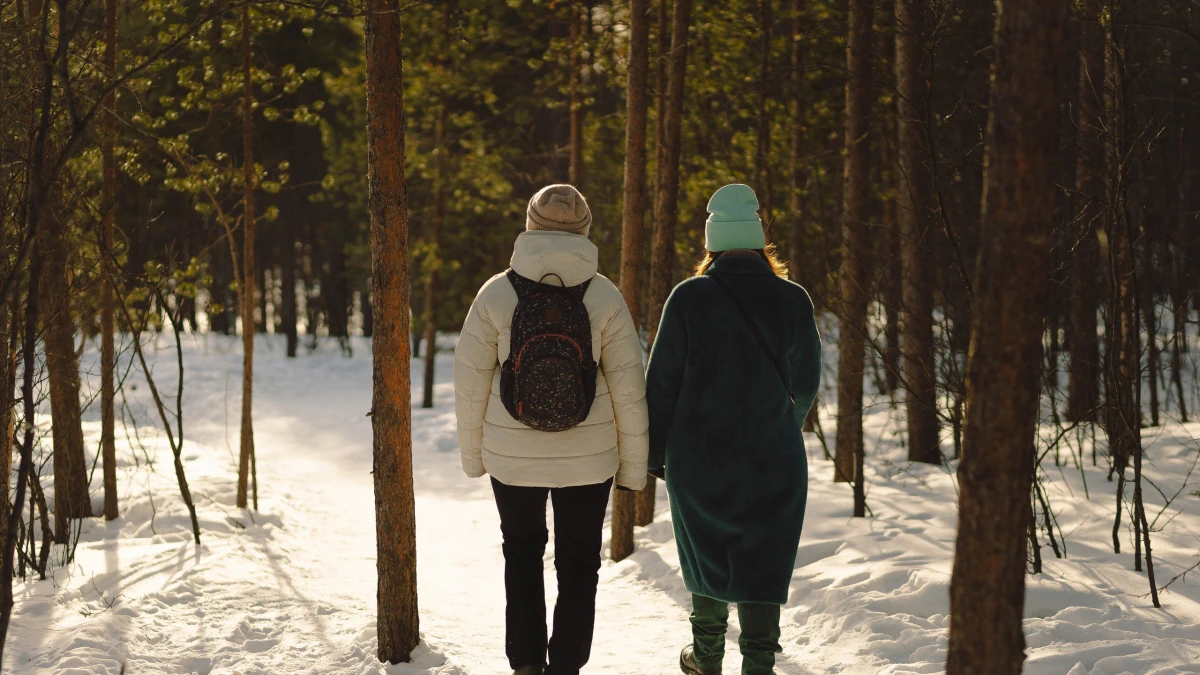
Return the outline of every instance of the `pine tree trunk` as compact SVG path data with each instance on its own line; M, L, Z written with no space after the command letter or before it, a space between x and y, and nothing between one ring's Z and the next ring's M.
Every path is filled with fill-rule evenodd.
M378 577L377 596L378 659L390 663L408 662L420 639L417 600L415 516L411 445L410 314L407 197L405 178L405 149L402 50L399 0L367 0L365 24L367 79L369 209L371 218L372 298L374 304L372 428Z
M114 153L116 137L115 91L105 97L102 124L102 182L101 267L102 271L100 316L101 322L101 442L103 471L104 513L105 520L114 520L119 516L116 474L114 404L115 387L114 380L115 363L113 285L116 279L111 260L114 239L115 181L116 167ZM116 0L105 0L105 39L104 62L105 75L110 80L115 77L117 28Z
M675 0L672 22L672 35L669 78L662 143L656 175L655 228L652 249L650 289L650 311L646 321L650 331L650 345L655 338L663 306L672 288L675 272L675 232L678 214L678 194L682 115L684 104L688 32L693 0Z
M570 154L568 183L578 187L582 179L583 169L583 109L582 96L580 91L582 70L581 47L583 16L582 0L573 0L569 9L570 15L569 99Z
M1151 417L1151 426L1159 426L1159 401L1158 394L1160 365L1160 351L1157 338L1158 329L1154 291L1156 280L1153 257L1154 239L1151 229L1145 221L1146 217L1142 214L1139 218L1142 223L1141 245L1139 249L1141 272L1138 286L1141 294L1140 301L1146 336L1147 366L1149 402Z
M1181 423L1188 423L1187 401L1182 378L1183 359L1188 350L1187 337L1187 325L1189 317L1188 298L1188 268L1196 262L1188 260L1186 246L1190 238L1188 218L1186 211L1188 199L1186 172L1185 127L1181 120L1174 131L1176 147L1176 175L1180 176L1173 199L1176 216L1176 229L1172 243L1172 275L1170 295L1173 313L1173 333L1171 363L1171 378L1176 390Z
M789 36L791 73L790 78L791 130L789 163L791 186L789 198L789 209L792 221L789 243L790 276L792 280L806 286L812 271L805 269L804 253L807 216L805 211L804 192L807 182L807 173L804 166L804 118L805 104L803 39L805 35L804 23L805 0L792 0L792 19Z
M282 329L286 336L286 355L290 358L296 358L298 343L298 325L296 289L296 245L295 220L300 217L302 207L299 196L292 194L293 207L280 225L281 246L281 321Z
M7 521L3 559L0 563L0 590L0 662L3 662L3 652L14 606L12 587L17 527L21 507L25 501L26 487L33 470L34 425L25 423L20 452L21 456L14 501L18 513L10 513ZM30 255L28 288L27 292L22 347L23 377L21 394L24 420L33 420L35 416L35 395L34 388L35 358L39 305L40 253L36 246ZM28 194L26 220L35 235L43 221L41 210L41 197L35 179ZM32 176L41 175L42 163L41 151L35 147ZM32 496L29 523L33 520ZM42 519L45 524L45 510L43 505ZM17 323L14 316L12 320L14 327ZM22 561L21 570L26 569Z
M1096 231L1103 214L1104 190L1103 106L1104 74L1103 35L1098 22L1099 10L1096 0L1083 0L1081 5L1078 100L1078 118L1079 144L1077 152L1076 183L1077 240L1071 250L1069 343L1070 349L1067 419L1074 422L1098 420L1100 356L1097 326L1099 248Z
M661 168L666 162L665 156L667 103L667 91L669 86L668 63L670 56L670 18L673 7L673 0L659 0L657 22L657 42L655 102L655 139L654 158L655 175L651 196L656 199L661 179ZM657 330L658 319L654 312L654 301L652 293L643 293L640 316L651 338ZM652 228L650 234L650 243L652 248L655 233L659 227L656 210L652 215ZM642 268L645 278L652 277L652 253Z
M808 173L803 160L805 137L805 112L804 59L803 40L806 33L804 27L806 0L793 0L790 38L791 52L791 110L790 167L791 189L789 205L793 220L789 240L790 275L792 280L804 286L812 297L815 306L820 306L820 300L816 294L817 285L816 280L824 274L824 267L815 270L807 268L809 264L822 259L821 256L804 256L810 217L808 211L806 196ZM807 432L815 432L818 419L819 403L815 402L805 419L803 430Z
M897 216L897 177L898 171L896 141L897 137L896 116L885 109L880 117L879 153L877 178L880 206L879 225L880 235L876 241L875 266L881 270L875 275L876 292L885 312L884 341L882 353L883 377L881 391L894 399L900 384L900 353L902 288L899 226ZM894 75L896 35L892 2L882 2L875 17L876 23L877 63L882 72L879 77L883 87L891 89L895 84L888 80L886 74Z
M254 461L254 442L252 420L253 356L255 327L255 270L254 231L255 217L254 188L256 183L254 167L253 144L254 138L252 72L252 29L249 5L242 7L241 18L241 39L243 62L243 193L243 269L239 289L242 323L243 349L243 370L239 468L236 506L245 509L248 504L248 493L252 486L254 507L257 511L257 485L250 486L250 469Z
M271 294L270 279L266 276L270 266L265 254L270 249L268 237L268 246L264 248L256 247L255 275L256 274L254 303L257 309L254 314L255 332L264 334L268 332L267 322L269 298Z
M61 187L52 175L49 165L52 152L51 128L55 55L47 54L44 44L36 48L30 44L25 51L29 58L29 86L37 107L34 111L36 131L30 139L30 164L26 213L31 222L29 230L36 233L37 283L31 282L31 292L39 305L35 314L40 318L51 407L52 455L54 486L55 539L67 542L70 518L92 517L79 400L79 373L74 344L75 328L71 313L70 296L71 271L67 246L67 225L58 212ZM42 14L51 11L48 4L37 6L30 4L30 24L49 19Z
M1059 115L1058 102L1060 47L1066 28L1068 0L1005 0L997 9L984 166L984 185L979 248L974 281L974 309L966 379L967 405L963 457L960 469L959 521L951 586L951 616L947 675L1018 675L1024 662L1023 607L1035 435L1041 386L1042 334L1044 301L1054 208L1054 183Z
M872 7L863 0L849 0L849 34L846 46L848 77L845 87L845 155L843 177L842 263L839 273L840 311L838 390L838 419L835 454L835 482L855 482L855 516L865 516L865 510L860 499L856 468L859 456L863 451L862 410L868 276L870 245L866 230L870 207L868 117L870 105L869 83L872 54Z
M937 464L941 462L939 443L939 423L936 407L935 357L933 333L933 291L929 266L930 250L928 195L929 191L928 154L924 148L922 114L925 92L921 53L925 27L921 4L915 0L895 0L896 28L897 134L898 159L897 189L902 288L902 309L903 376L907 388L906 403L909 460Z
M4 450L0 452L0 484L3 488L4 499L0 499L0 551L6 551L9 518L12 512L12 505L7 498L11 484L12 460L15 437L14 393L16 370L16 335L18 330L17 311L18 306L15 297L0 313L0 436L4 445ZM0 577L0 583L6 583L9 577Z
M433 408L434 400L434 387L437 347L437 303L438 267L440 263L439 236L445 222L445 156L447 149L445 142L445 126L447 119L447 105L443 98L435 132L435 142L438 152L435 162L434 193L434 216L430 223L430 232L426 243L433 260L433 267L430 271L425 290L425 315L423 319L425 326L425 340L426 348L424 362L422 408ZM447 36L449 29L449 13L447 9Z
M640 331L640 308L645 194L649 20L649 0L631 0L630 13L630 44L627 93L626 136L623 193L623 207L620 288L636 327ZM646 488L635 495L633 507L633 523L642 527L652 522L656 488L654 477L648 475ZM629 510L627 491L615 490L613 512ZM613 531L613 542L627 533ZM621 548L632 549L632 541Z
M89 496L79 397L79 373L74 341L75 326L71 314L69 268L65 226L59 213L48 207L38 232L38 241L42 262L39 288L43 326L43 336L49 384L52 419L55 531L56 541L67 541L69 519L93 516Z
M760 63L759 84L759 100L756 133L755 188L761 203L760 216L768 230L773 222L770 153L770 140L771 120L769 107L772 78L770 72L771 56L770 52L771 44L772 0L759 0Z
M1129 215L1127 125L1123 52L1117 43L1118 32L1113 27L1114 18L1105 24L1103 101L1104 109L1104 194L1107 207L1104 212L1104 228L1109 258L1109 301L1106 326L1105 379L1105 430L1108 438L1112 462L1109 477L1117 476L1116 503L1112 536L1115 554L1120 552L1120 531L1129 463L1140 450L1141 407L1140 402L1140 341L1135 272L1134 234ZM1120 11L1110 3L1105 11ZM1134 515L1135 532L1141 524ZM1135 536L1135 546L1140 547L1140 539Z

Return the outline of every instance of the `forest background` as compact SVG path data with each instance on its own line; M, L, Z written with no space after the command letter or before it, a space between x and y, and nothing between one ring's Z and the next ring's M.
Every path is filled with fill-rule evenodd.
M532 0L371 3L6 0L0 4L0 214L3 218L3 376L0 426L25 463L53 467L53 486L22 469L8 507L6 573L19 575L71 557L74 520L91 514L80 420L78 341L97 336L105 345L103 465L106 515L118 513L109 473L115 349L137 353L146 332L240 334L251 355L255 332L286 334L287 355L299 359L329 338L349 353L352 335L377 335L380 279L373 277L372 217L380 218L368 181L373 143L369 75L374 20L404 36L384 66L404 69L394 145L405 172L393 197L408 211L400 280L413 301L411 323L399 319L415 356L432 354L439 332L456 332L480 283L505 267L528 197L548 182L575 183L591 204L601 272L619 280L649 346L664 297L702 252L706 200L722 184L742 181L756 188L767 231L819 308L840 323L836 438L829 434L839 480L853 482L856 515L865 515L862 380L906 405L909 460L938 464L964 456L970 345L1004 331L987 296L998 276L1016 277L1027 291L1014 319L1045 353L1027 364L1051 408L1044 415L1066 433L1096 424L1110 447L1103 457L1118 480L1113 546L1127 495L1138 555L1150 568L1149 528L1140 504L1141 427L1188 417L1189 326L1200 299L1200 208L1191 188L1200 164L1197 68L1200 64L1200 8L1194 0L1087 0L1047 3L1046 53L1016 50L1012 64L995 58L1007 45L995 4L974 0L885 1L755 0ZM1040 103L1058 119L1042 147L1047 202L1014 202L1034 225L1040 250L996 247L1009 233L987 227L989 120ZM1019 528L1032 541L1061 538L1031 468L1020 470L1013 494L1030 507ZM237 505L258 502L252 421L252 358L246 358ZM1005 100L992 76L1013 65L1051 74ZM629 152L640 141L645 154L642 208L632 207ZM154 394L163 426L182 437L181 398ZM50 402L52 443L34 443L35 390ZM613 518L622 532L647 518L630 502ZM648 128L640 139L628 112L640 91ZM432 405L433 359L428 357L422 404ZM191 504L179 451L175 463L183 499ZM1036 11L1039 3L1012 1L1013 12ZM633 545L614 536L614 557Z

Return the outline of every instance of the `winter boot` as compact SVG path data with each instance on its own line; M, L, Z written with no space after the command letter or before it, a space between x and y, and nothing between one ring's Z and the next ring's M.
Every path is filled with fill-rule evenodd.
M689 644L684 647L680 655L680 667L682 672L688 675L722 675L722 670L720 666L704 668L697 664L693 651L693 645Z

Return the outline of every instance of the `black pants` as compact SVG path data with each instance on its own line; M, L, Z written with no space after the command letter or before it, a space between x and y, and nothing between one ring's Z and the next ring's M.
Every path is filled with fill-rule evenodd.
M505 562L506 608L506 654L513 669L531 665L544 665L549 655L547 675L576 675L589 658L594 626L595 600L601 557L603 525L612 480L599 484L562 488L516 487L503 484L493 478L491 482L500 515ZM546 503L548 493L553 501L555 540L555 566L558 584L558 596L553 619L553 637L547 640L546 610L543 559L548 536L546 525Z

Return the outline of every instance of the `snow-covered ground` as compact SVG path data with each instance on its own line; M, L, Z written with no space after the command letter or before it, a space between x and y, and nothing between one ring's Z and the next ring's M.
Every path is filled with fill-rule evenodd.
M289 360L275 338L260 339L256 358L255 419L260 511L234 508L240 393L240 346L226 337L186 337L185 461L203 532L201 547L193 546L166 445L144 383L131 390L117 437L122 517L112 523L92 519L84 527L75 564L52 569L48 580L16 584L17 603L3 670L26 675L382 673L488 675L507 671L503 641L503 569L498 522L487 481L467 479L459 469L448 352L439 358L435 408L413 413L422 643L411 665L382 666L375 660L373 508L369 408L371 375L369 342L355 339L351 359L330 347ZM902 413L881 399L866 417L868 503L875 517L852 519L849 487L835 484L816 436L807 438L812 477L808 513L782 626L784 651L776 670L786 674L934 673L943 670L948 628L948 593L955 532L955 482L949 470L904 462ZM1047 459L1047 491L1066 538L1067 558L1058 560L1044 547L1045 573L1029 577L1025 624L1030 674L1089 675L1200 673L1200 569L1163 594L1163 610L1152 608L1145 575L1133 571L1131 532L1123 530L1122 554L1112 554L1111 537L1113 499L1103 455L1094 469L1088 447L1081 470L1068 460L1060 471ZM665 496L660 488L656 522L636 531L637 552L622 563L605 562L601 572L596 635L589 673L641 675L676 673L678 651L689 639L689 595L682 585ZM1167 423L1147 431L1147 475L1167 497L1191 481L1161 516L1164 498L1147 486L1148 516L1156 522L1153 551L1160 585L1196 562L1200 551L1200 470L1187 478L1200 450L1200 424ZM160 389L174 392L174 352L164 339L154 355ZM89 443L99 438L98 404L85 413ZM736 626L731 627L725 671L737 672ZM554 596L552 545L546 557L549 601ZM825 406L822 421L832 443L833 410ZM84 370L96 371L94 349L84 354Z

